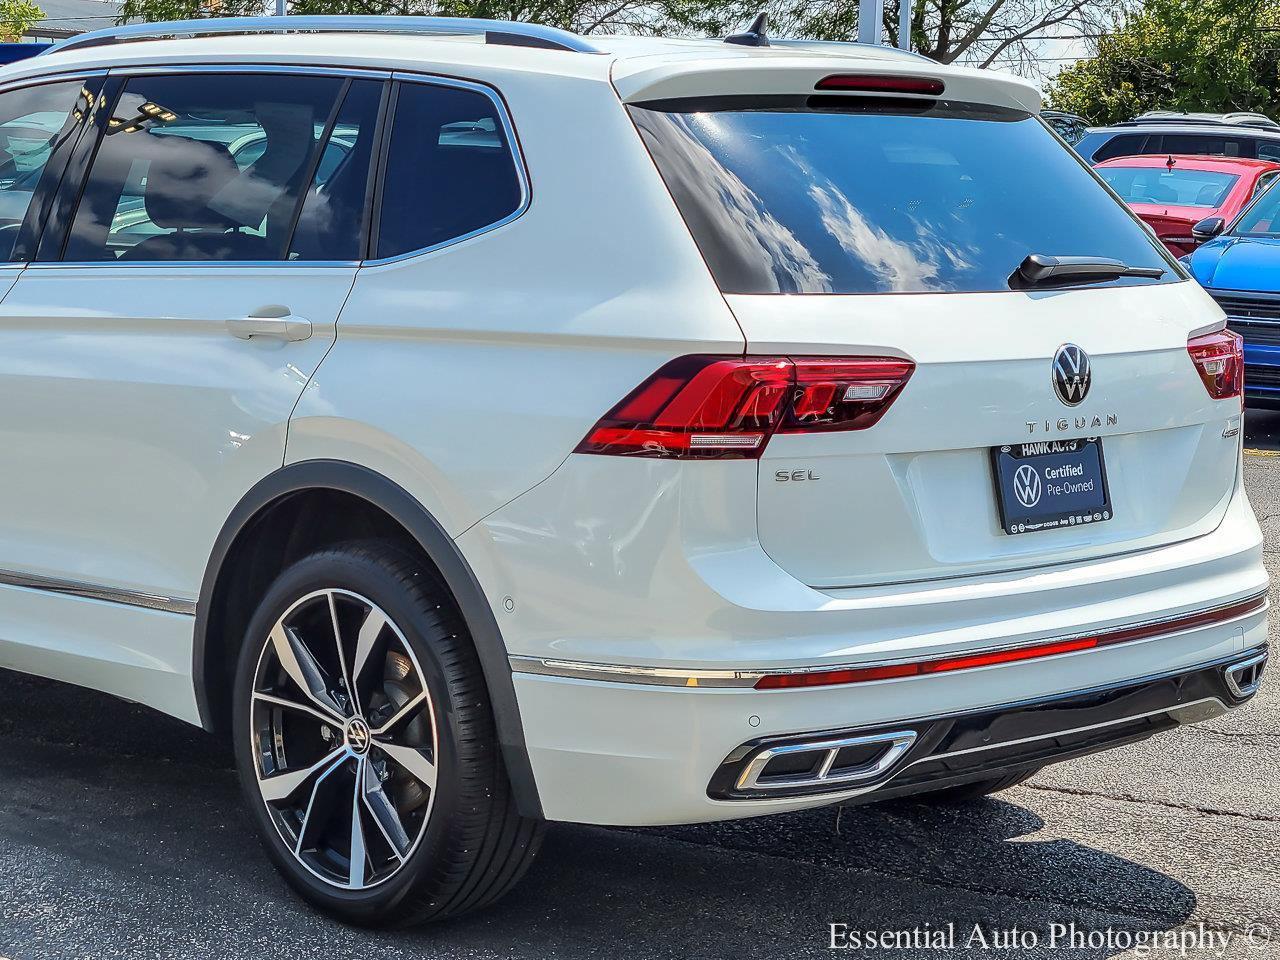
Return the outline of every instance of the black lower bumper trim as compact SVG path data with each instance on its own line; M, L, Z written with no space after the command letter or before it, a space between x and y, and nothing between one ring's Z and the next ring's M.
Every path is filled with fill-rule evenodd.
M707 795L718 800L748 800L831 794L837 800L856 796L867 802L1002 776L1018 770L1034 768L1136 741L1183 724L1208 719L1245 702L1251 696L1236 693L1226 679L1227 668L1267 653L1265 645L1181 672L1149 677L1093 689L948 716L920 718L871 727L822 731L796 736L766 738L745 743L729 755L711 779ZM805 743L822 744L824 749L843 738L862 738L905 731L915 732L914 744L890 766L855 784L824 782L822 762L814 762L814 776L805 780L803 755ZM770 782L768 765L759 777L763 755L785 756L791 768Z

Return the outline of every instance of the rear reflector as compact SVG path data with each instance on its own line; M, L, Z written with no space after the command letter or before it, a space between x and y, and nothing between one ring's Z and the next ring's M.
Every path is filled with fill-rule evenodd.
M686 356L670 361L640 385L599 421L577 448L578 453L697 459L759 457L772 433L862 430L875 424L887 410L912 374L915 365L909 360L876 357L819 358Z
M1221 623L1265 609L1268 600L1265 593L1230 605L1169 620L1140 625L1097 634L1007 649L929 660L868 667L765 675L756 682L755 689L782 689L838 685L927 675L1042 658L1152 638Z
M1243 391L1244 371L1243 338L1230 330L1222 330L1189 340L1187 349L1210 396L1215 400L1228 399L1241 396Z
M858 92L916 94L934 96L941 96L945 90L944 81L934 78L853 74L838 74L828 76L818 81L814 89L829 91L833 90Z

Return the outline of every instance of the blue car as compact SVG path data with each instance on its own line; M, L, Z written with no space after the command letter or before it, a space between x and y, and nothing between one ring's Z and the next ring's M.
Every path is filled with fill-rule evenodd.
M1228 315L1228 327L1244 337L1245 363L1245 400L1246 406L1280 408L1280 189L1267 189L1228 226L1216 217L1196 225L1196 238L1212 237L1182 262Z

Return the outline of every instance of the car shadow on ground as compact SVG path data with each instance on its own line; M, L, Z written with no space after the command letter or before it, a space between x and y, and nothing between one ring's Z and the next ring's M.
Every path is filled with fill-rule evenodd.
M956 930L951 949L894 949L898 957L1067 955L1065 946L1049 947L1050 924L1075 924L1081 933L1163 931L1184 923L1197 903L1192 890L1156 870L1052 834L1052 827L1016 802L992 799L951 807L908 802L815 811L704 826L635 830L552 824L541 856L522 884L495 908L441 926L395 933L360 931L317 918L288 892L262 857L241 804L228 750L220 740L138 707L101 695L0 671L0 905L24 903L24 911L0 906L0 944L38 944L50 910L57 912L63 952L0 950L15 957L79 956L66 947L79 931L162 923L174 952L147 955L217 958L346 956L415 957L759 957L830 956L831 923L852 931ZM1040 949L996 946L995 937L1014 929L1036 932ZM35 878L52 879L59 903L43 908ZM1068 951L1075 958L1109 957L1120 949L1086 945ZM989 941L965 949L975 925ZM136 956L98 947L94 956Z

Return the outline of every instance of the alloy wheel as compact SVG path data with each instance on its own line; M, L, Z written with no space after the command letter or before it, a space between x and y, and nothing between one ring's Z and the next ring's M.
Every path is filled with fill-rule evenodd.
M439 750L435 708L418 658L395 623L372 601L346 589L332 588L312 592L294 602L274 624L259 656L252 689L250 727L259 794L282 841L302 867L326 883L353 892L386 883L404 866L422 839L434 802Z

